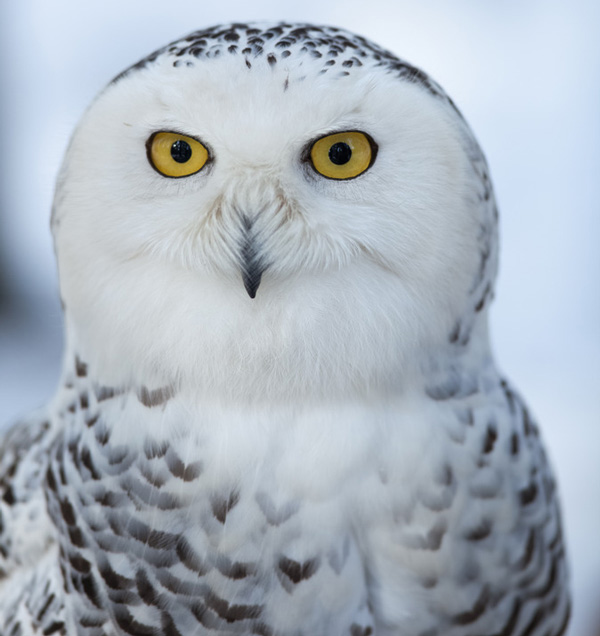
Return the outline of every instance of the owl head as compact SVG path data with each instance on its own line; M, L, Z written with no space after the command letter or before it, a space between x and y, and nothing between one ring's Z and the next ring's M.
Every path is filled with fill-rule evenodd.
M67 355L84 357L100 381L125 384L170 382L219 399L301 398L393 390L419 375L422 359L458 355L486 344L485 307L491 295L496 259L496 212L485 162L469 128L442 89L421 71L361 37L336 28L282 24L229 24L199 31L165 46L120 74L93 102L74 133L59 177L52 220L67 327Z

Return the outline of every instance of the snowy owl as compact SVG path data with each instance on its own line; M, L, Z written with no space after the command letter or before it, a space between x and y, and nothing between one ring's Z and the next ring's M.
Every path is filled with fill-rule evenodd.
M443 90L424 73L362 37L331 27L281 23L224 25L195 32L156 51L118 76L90 106L71 140L58 181L52 219L66 327L64 366L57 395L45 409L14 427L3 439L0 466L0 633L4 635L173 636L248 634L273 636L560 636L569 617L566 563L555 484L535 424L517 392L497 371L490 351L487 323L497 264L497 213L486 163L470 129Z

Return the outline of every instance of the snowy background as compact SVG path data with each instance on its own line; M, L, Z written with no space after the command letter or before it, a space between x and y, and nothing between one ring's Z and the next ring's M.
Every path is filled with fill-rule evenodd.
M48 224L54 180L70 134L85 107L104 84L126 66L173 38L211 23L269 18L335 24L365 35L426 70L443 85L471 123L488 157L500 206L502 243L500 276L492 319L493 340L500 366L525 395L540 423L559 478L573 575L574 616L569 636L600 636L600 248L600 4L595 0L449 0L396 1L306 0L285 3L266 0L220 2L217 9L197 0L85 0L0 0L0 427L46 401L53 392L60 366L62 330L55 268Z

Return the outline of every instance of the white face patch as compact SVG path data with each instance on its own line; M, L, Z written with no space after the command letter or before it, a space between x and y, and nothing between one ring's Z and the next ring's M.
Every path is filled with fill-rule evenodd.
M468 339L478 308L490 296L495 267L495 211L484 160L466 125L442 90L425 74L358 36L326 27L234 25L197 32L154 53L116 78L86 113L67 154L57 194L55 233L63 297L76 341L110 374L134 377L141 361L163 374L166 383L179 376L227 392L251 380L242 370L248 363L258 370L252 377L298 377L302 391L319 389L325 377L342 392L355 385L376 386L401 373L397 363L416 347L448 341L458 329L458 341ZM315 169L312 149L317 140L346 131L369 140L373 159L352 179L334 179ZM175 158L165 146L166 175L156 168L151 147L158 135L181 144ZM212 360L210 375L197 364L198 359ZM116 351L127 352L125 364L114 365ZM132 337L131 328L141 314L146 316ZM352 159L341 153L335 161Z

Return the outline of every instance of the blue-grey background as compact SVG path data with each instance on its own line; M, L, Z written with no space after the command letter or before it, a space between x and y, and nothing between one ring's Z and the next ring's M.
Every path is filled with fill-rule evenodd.
M426 70L446 88L475 130L490 163L501 211L501 270L492 317L493 340L499 364L523 392L539 420L560 481L573 576L574 613L570 636L599 636L600 632L600 249L600 5L594 0L429 0L397 1L306 0L283 3L274 0L232 1L213 6L198 0L1 0L0 15L0 427L48 400L58 379L62 342L62 326L53 253L48 224L54 180L71 131L94 94L124 67L177 36L206 25L229 20L280 19L336 24L365 35Z

